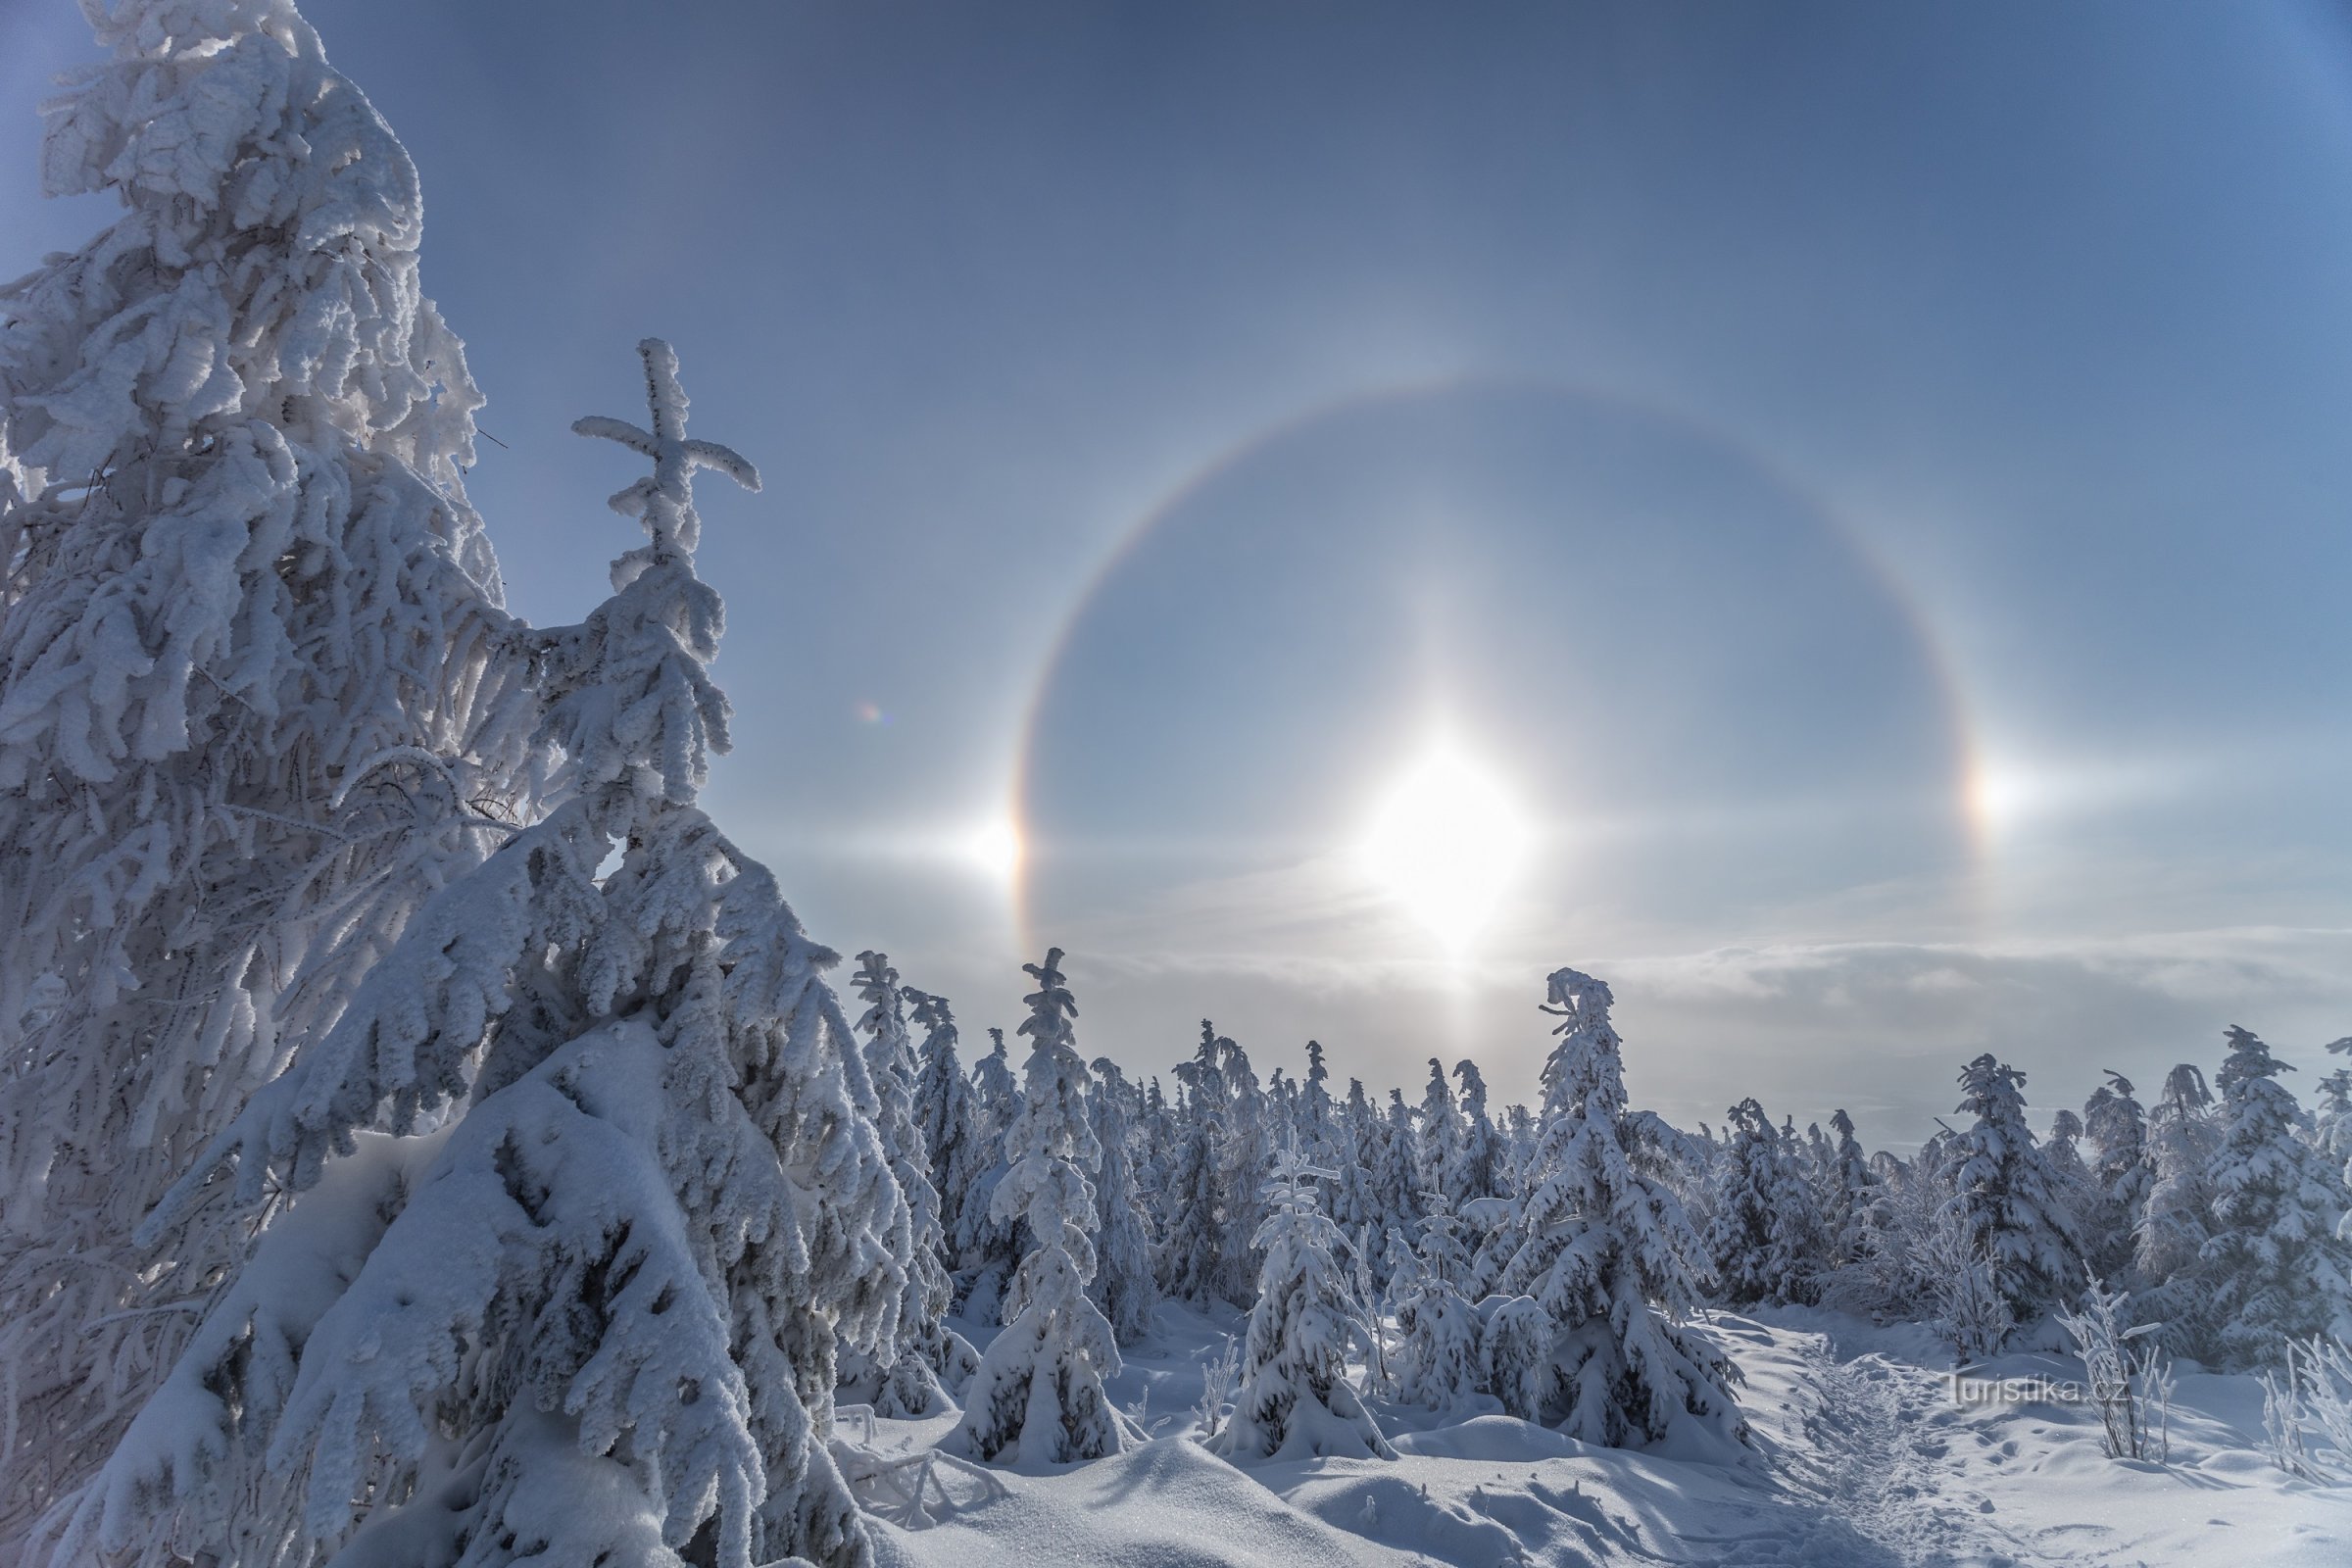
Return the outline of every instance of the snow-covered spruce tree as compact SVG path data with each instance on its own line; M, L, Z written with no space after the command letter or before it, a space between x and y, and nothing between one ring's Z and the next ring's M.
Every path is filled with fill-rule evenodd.
M1102 1152L1096 1187L1100 1263L1089 1293L1111 1326L1119 1345L1133 1345L1149 1332L1157 1298L1152 1256L1131 1156L1130 1105L1137 1098L1115 1063L1103 1056L1092 1062L1097 1088L1090 1104L1092 1130Z
M1385 1117L1379 1122L1366 1164L1366 1182L1371 1208L1367 1217L1381 1250L1371 1258L1376 1278L1384 1288L1389 1281L1384 1239L1394 1235L1408 1240L1418 1227L1423 1209L1416 1167L1418 1139L1412 1112L1398 1088L1392 1088Z
M1799 1155L1752 1098L1729 1108L1724 1143L1716 1156L1709 1189L1707 1243L1721 1300L1740 1307L1762 1302L1805 1302L1813 1299L1820 1224L1811 1184L1806 1180Z
M2085 1131L2082 1118L2070 1109L2061 1106L2053 1115L2051 1132L2044 1145L2045 1157L2052 1168L2063 1176L2080 1172L2087 1174L2079 1144Z
M1148 1236L1155 1250L1159 1241L1157 1223L1171 1168L1175 1142L1174 1115L1156 1074L1143 1083L1141 1108L1132 1135L1138 1193Z
M1429 1057L1430 1072L1420 1106L1415 1156L1417 1190L1427 1199L1430 1194L1444 1199L1448 1209L1468 1196L1459 1190L1466 1178L1468 1131L1440 1057Z
M2337 1066L2316 1084L2318 1104L2314 1112L2314 1142L2322 1152L2342 1168L2352 1164L2352 1067ZM2324 1048L2329 1054L2352 1055L2352 1036L2330 1042Z
M1507 1107L1501 1124L1504 1140L1503 1185L1499 1190L1514 1197L1524 1193L1532 1183L1530 1176L1538 1139L1536 1117L1527 1105L1515 1102Z
M421 201L410 157L287 1L122 0L84 8L112 59L80 74L49 109L42 180L52 195L113 191L126 211L106 232L0 291L0 1558L42 1511L86 1480L189 1339L196 1306L242 1254L245 1230L208 1211L146 1249L129 1245L140 1217L299 1039L330 1021L423 900L535 811L527 652L511 644L495 561L462 486L479 404L460 344L418 288Z
M1503 1171L1507 1156L1505 1138L1490 1117L1488 1088L1474 1061L1464 1058L1452 1069L1460 1087L1458 1100L1466 1124L1465 1149L1455 1181L1457 1205L1499 1195L1503 1188Z
M964 1209L986 1162L973 1092L959 1061L957 1027L948 999L908 987L901 992L911 1010L911 1022L923 1031L912 1109L938 1198L943 1258L953 1267L961 1262L954 1240L964 1229Z
M1297 1122L1299 1086L1278 1065L1269 1073L1265 1088L1267 1119L1277 1145Z
M725 745L726 702L706 673L722 623L719 597L694 575L693 471L708 466L756 488L752 467L728 449L688 437L672 353L645 342L651 429L598 417L574 425L651 458L655 471L612 498L650 536L613 565L614 594L582 624L544 636L545 742L562 750L554 810L428 903L338 1018L206 1149L149 1222L162 1230L209 1192L254 1208L273 1190L296 1195L209 1310L191 1345L66 1524L56 1562L173 1563L200 1552L251 1568L337 1561L714 1563L739 1568L795 1553L834 1566L870 1561L862 1524L827 1454L836 1338L869 1348L890 1343L904 1295L906 1209L874 1127L875 1100L856 1039L819 971L837 958L808 940L763 868L726 840L696 805L710 750ZM416 1133L451 1101L469 1101L462 1118Z
M1086 1293L1098 1264L1092 1233L1098 1213L1087 1172L1102 1160L1086 1108L1088 1070L1073 1042L1075 1005L1060 969L1061 950L1055 948L1038 964L1023 965L1038 987L1024 1000L1031 1012L1018 1031L1031 1039L1021 1111L1004 1135L1008 1166L991 1200L999 1220L1022 1219L1035 1248L1021 1262L1006 1297L1004 1327L990 1345L967 1390L966 1414L947 1446L967 1457L1032 1469L1115 1453L1127 1446L1128 1433L1102 1386L1122 1367L1110 1325Z
M1238 1305L1247 1306L1253 1299L1261 1259L1255 1237L1264 1211L1262 1191L1276 1146L1273 1111L1246 1054L1231 1038L1220 1036L1215 1040L1219 1067L1217 1079L1224 1089L1223 1130L1217 1185L1219 1229L1218 1293Z
M1180 1082L1178 1110L1180 1130L1160 1196L1159 1242L1154 1257L1155 1277L1162 1297L1203 1306L1214 1298L1217 1252L1215 1159L1220 1132L1219 1123L1201 1113L1200 1095Z
M909 1236L892 1250L910 1258L895 1342L873 1356L851 1345L840 1349L840 1387L845 1397L871 1403L879 1414L898 1417L926 1417L949 1407L942 1376L958 1382L969 1368L970 1348L944 1325L954 1288L945 1263L940 1199L931 1178L928 1149L914 1112L916 1063L898 974L882 953L870 950L858 954L859 967L854 979L867 1009L858 1022L867 1071L876 1095L876 1129L907 1209Z
M1465 1295L1464 1282L1471 1265L1468 1250L1457 1233L1458 1222L1440 1194L1425 1218L1410 1276L1411 1298L1396 1314L1403 1333L1390 1359L1391 1381L1397 1398L1438 1410L1457 1410L1471 1401L1480 1390L1479 1321Z
M2209 1297L2200 1287L2196 1272L2204 1244L2212 1232L2211 1169L2221 1141L2210 1093L2201 1070L2193 1063L2179 1063L2170 1071L2148 1119L2146 1145L2147 1190L2134 1234L2133 1272L2140 1285L2134 1298L2165 1324L2166 1347L2180 1354L2211 1354Z
M1868 1245L1865 1218L1870 1202L1870 1189L1876 1182L1848 1112L1841 1106L1834 1111L1831 1120L1836 1139L1830 1157L1827 1198L1822 1218L1829 1266L1838 1268L1853 1261Z
M1613 1446L1664 1438L1680 1414L1744 1439L1746 1428L1731 1391L1740 1373L1685 1321L1698 1304L1701 1246L1673 1195L1635 1170L1625 1146L1621 1042L1607 1015L1613 1000L1605 983L1565 967L1549 976L1547 1011L1563 1017L1543 1073L1544 1104L1526 1189L1514 1216L1521 1244L1503 1272L1502 1292L1530 1298L1549 1322L1548 1357L1537 1363L1527 1359L1528 1309L1514 1307L1490 1319L1490 1333L1504 1329L1509 1344L1488 1365L1517 1387L1490 1387L1507 1405L1582 1441Z
M2082 1272L2080 1245L2074 1233L2064 1194L2027 1123L2022 1088L2026 1075L1984 1054L1969 1062L1958 1078L1964 1094L1958 1108L1975 1118L1956 1138L1949 1171L1954 1190L1950 1202L1968 1237L1988 1255L2000 1290L2018 1320L2029 1320L2059 1301Z
M1336 1129L1333 1122L1338 1110L1328 1089L1329 1073L1324 1047L1317 1040L1308 1040L1306 1048L1308 1066L1300 1092L1294 1131L1302 1152L1309 1160L1336 1166Z
M1350 1078L1348 1097L1341 1108L1335 1145L1337 1177L1331 1182L1325 1199L1328 1212L1349 1237L1381 1223L1378 1204L1372 1191L1369 1170L1378 1146L1376 1118L1360 1079Z
M2091 1270L2105 1280L2128 1280L2134 1249L2133 1241L2152 1176L2146 1160L2146 1117L2128 1079L2110 1070L2085 1102L2082 1123L2091 1150L2087 1163L2093 1194L2084 1242Z
M993 1196L1005 1171L1004 1134L1021 1113L1022 1096L1008 1061L1007 1047L1003 1030L991 1027L992 1051L975 1064L972 1077L977 1141L982 1156L976 1176L960 1198L958 1230L952 1236L956 1259L956 1303L969 1320L978 1321L999 1316L1003 1294L1020 1258L1025 1241L1017 1216L1007 1223L994 1218Z
M1327 1455L1395 1457L1347 1373L1349 1345L1373 1341L1344 1257L1346 1238L1322 1210L1313 1182L1332 1173L1308 1164L1294 1145L1278 1150L1266 1195L1270 1209L1257 1234L1263 1260L1247 1332L1244 1362L1232 1419L1212 1443L1213 1450L1231 1458L1254 1460Z
M1168 1177L1162 1193L1161 1243L1156 1261L1156 1274L1162 1296L1202 1305L1218 1295L1222 1230L1219 1220L1219 1173L1223 1166L1224 1107L1213 1026L1204 1019L1200 1045L1195 1056L1174 1069L1180 1088L1179 1127Z
M2296 1099L2276 1077L2290 1066L2275 1059L2263 1040L2235 1025L2225 1032L2230 1052L2216 1079L2223 1091L2223 1135L2210 1169L2213 1232L2203 1245L2196 1272L2208 1292L2221 1360L2241 1370L2271 1364L2282 1355L2287 1343L2322 1335L2352 1344L2352 1246L2336 1230L2351 1203L2336 1167L2296 1133Z

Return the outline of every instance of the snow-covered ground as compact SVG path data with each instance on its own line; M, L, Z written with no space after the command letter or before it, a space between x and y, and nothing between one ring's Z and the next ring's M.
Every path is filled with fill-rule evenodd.
M1399 1458L1271 1463L1239 1470L1193 1442L1202 1370L1240 1320L1163 1304L1152 1339L1131 1352L1112 1392L1152 1441L1120 1456L1041 1476L935 1467L917 1518L882 1484L865 1489L894 1520L875 1531L887 1568L1048 1568L1067 1564L1176 1568L1295 1568L1361 1564L1799 1564L1835 1568L1900 1568L1931 1564L2338 1564L2352 1561L2352 1492L2290 1479L2261 1455L2261 1393L2252 1378L2183 1373L2175 1402L2169 1465L2106 1459L2093 1411L2047 1403L1959 1405L1952 1396L1948 1353L1926 1332L1795 1308L1715 1317L1712 1328L1748 1379L1741 1395L1758 1440L1752 1455L1636 1453L1593 1448L1494 1412L1442 1422L1424 1412L1378 1403ZM2081 1364L2059 1354L2026 1353L1971 1368L1984 1378L2080 1379ZM876 1421L871 1446L886 1451L920 1451L952 1422Z

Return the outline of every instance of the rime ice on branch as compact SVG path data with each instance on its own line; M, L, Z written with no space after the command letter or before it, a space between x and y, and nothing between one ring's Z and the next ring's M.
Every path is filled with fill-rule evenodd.
M724 744L725 703L702 667L716 650L719 601L694 574L692 472L710 466L754 485L751 466L726 449L687 439L673 355L643 344L654 428L582 421L655 460L655 473L612 499L649 536L613 565L614 594L581 625L547 637L539 676L552 696L545 732L564 752L556 808L429 905L325 1038L307 1044L173 1192L160 1221L229 1167L247 1204L274 1183L298 1195L112 1459L60 1552L164 1563L179 1542L222 1543L240 1565L306 1564L345 1544L366 1560L706 1562L740 1568L794 1553L839 1568L871 1561L863 1525L827 1453L836 1340L873 1353L893 1342L906 1291L908 1215L874 1125L876 1097L853 1033L819 972L838 959L808 940L764 868L735 848L695 805L710 748ZM470 1102L455 1125L427 1137L369 1134L453 1098Z

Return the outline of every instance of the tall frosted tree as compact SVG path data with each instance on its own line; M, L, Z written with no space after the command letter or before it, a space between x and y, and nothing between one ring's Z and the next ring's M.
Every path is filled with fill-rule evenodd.
M1366 1218L1382 1250L1372 1260L1377 1280L1386 1287L1385 1238L1393 1236L1408 1239L1417 1231L1423 1209L1417 1165L1418 1138L1411 1107L1403 1101L1401 1089L1392 1087L1385 1116L1378 1124L1375 1139L1365 1158L1367 1183L1372 1208Z
M1099 1265L1089 1291L1122 1346L1137 1343L1150 1329L1157 1297L1152 1254L1132 1160L1131 1113L1141 1100L1115 1063L1102 1056L1092 1063L1097 1089L1090 1102L1091 1127L1102 1154L1095 1178Z
M333 1019L426 898L535 812L527 656L502 607L497 565L463 487L479 404L460 344L419 289L420 198L410 157L288 1L120 0L84 8L108 56L50 105L40 170L49 194L112 193L125 211L103 234L0 291L0 1540L4 1544L84 1481L189 1339L191 1311L242 1256L245 1230L208 1209L143 1248L129 1242L142 1214L298 1041Z
M1661 1439L1686 1415L1720 1433L1744 1437L1746 1428L1731 1392L1740 1375L1687 1321L1698 1306L1701 1245L1673 1194L1636 1169L1627 1146L1620 1038L1608 1017L1613 999L1605 983L1568 967L1550 974L1545 1010L1561 1017L1557 1043L1543 1068L1544 1102L1525 1190L1513 1217L1520 1244L1503 1270L1501 1291L1534 1303L1498 1312L1499 1343L1486 1359L1493 1375L1511 1386L1492 1390L1530 1416L1581 1440L1614 1446Z
M1261 1257L1255 1239L1263 1209L1262 1190L1276 1146L1274 1110L1244 1050L1229 1037L1217 1036L1214 1043L1219 1061L1215 1081L1224 1093L1218 1183L1219 1256L1217 1275L1219 1295L1241 1306L1253 1299Z
M1472 1266L1469 1251L1457 1232L1457 1221L1442 1194L1432 1200L1414 1254L1410 1273L1410 1298L1398 1300L1399 1343L1390 1358L1391 1380L1397 1398L1436 1409L1455 1409L1467 1403L1478 1393L1481 1359L1478 1318L1463 1291ZM1392 1271L1391 1294L1396 1298L1398 1271Z
M910 1257L896 1342L875 1358L846 1347L840 1355L844 1384L887 1415L912 1417L935 1414L947 1403L940 1376L959 1377L968 1346L957 1346L944 1323L953 1289L945 1263L940 1196L932 1182L928 1149L915 1115L916 1063L898 973L883 954L870 950L858 954L859 967L854 978L866 1008L858 1023L868 1074L875 1088L877 1132L907 1209L909 1235L892 1249Z
M994 1318L1001 1309L1003 1294L1021 1255L1022 1241L1018 1218L998 1220L993 1196L1007 1167L1004 1135L1023 1110L1022 1092L1009 1064L1007 1046L1002 1029L990 1028L992 1051L974 1065L972 1084L980 1160L977 1174L959 1201L959 1227L953 1237L958 1268L958 1301L969 1319Z
M1449 1206L1467 1196L1460 1190L1467 1180L1468 1131L1441 1059L1431 1056L1428 1063L1430 1070L1419 1111L1415 1155L1417 1188L1422 1194L1442 1197Z
M960 1261L955 1239L965 1230L965 1211L986 1162L973 1092L957 1056L958 1032L951 1004L945 998L906 987L902 994L911 1008L911 1023L923 1031L913 1110L939 1202L943 1256L953 1267Z
M988 1348L968 1389L965 1417L949 1441L966 1456L1032 1469L1120 1452L1129 1434L1102 1387L1122 1365L1110 1325L1087 1294L1097 1266L1095 1194L1085 1172L1102 1160L1087 1109L1088 1071L1074 1041L1075 1004L1060 970L1061 949L1052 949L1042 963L1023 966L1036 983L1020 1032L1031 1040L1021 1111L1005 1135L1008 1167L992 1200L1001 1220L1019 1215L1035 1243L1010 1283L1004 1329Z
M1371 1343L1372 1334L1344 1259L1348 1243L1324 1212L1313 1182L1331 1172L1308 1164L1295 1147L1278 1150L1267 1193L1269 1209L1257 1235L1263 1260L1249 1322L1233 1419L1214 1441L1215 1451L1242 1460L1325 1455L1395 1457L1348 1374L1349 1347Z
M1222 1228L1219 1219L1219 1175L1223 1166L1224 1109L1212 1027L1204 1020L1200 1047L1195 1057L1175 1068L1180 1090L1178 1131L1161 1199L1161 1244L1155 1264L1161 1295L1201 1306L1219 1294Z
M1724 1139L1710 1175L1706 1241L1722 1299L1738 1306L1765 1302L1807 1302L1813 1299L1820 1227L1813 1186L1806 1180L1800 1153L1788 1134L1775 1129L1757 1102L1750 1098L1729 1108Z
M2084 1239L2088 1264L2103 1280L2121 1281L2132 1264L2133 1239L2148 1194L2151 1172L2146 1155L2147 1119L2129 1079L2110 1070L2085 1102L2082 1118L2084 1136L2090 1147L2086 1162L2092 1191L2088 1233Z
M613 564L613 595L582 623L543 637L544 740L562 751L553 810L427 903L337 1018L204 1151L149 1222L160 1229L208 1195L256 1212L271 1192L293 1194L65 1525L57 1562L179 1563L198 1550L252 1568L321 1561L755 1563L792 1554L843 1568L871 1561L863 1525L827 1453L836 1341L872 1350L892 1343L905 1293L906 1210L875 1128L876 1100L857 1040L820 972L838 959L808 939L761 866L731 844L697 805L710 751L725 746L727 706L704 667L716 652L722 607L694 571L693 472L710 467L756 489L752 466L726 448L689 437L671 351L646 341L650 428L599 417L574 426L649 458L655 471L612 498L648 536Z
M1490 1115L1488 1087L1474 1060L1462 1059L1452 1069L1459 1086L1458 1102L1466 1124L1465 1145L1452 1194L1458 1205L1502 1194L1507 1153L1506 1140Z
M1868 1246L1866 1217L1871 1203L1870 1189L1877 1183L1849 1113L1841 1106L1832 1113L1832 1130L1837 1137L1830 1155L1823 1225L1828 1260L1833 1267L1854 1260Z
M2191 1062L2173 1067L2149 1115L2146 1142L2147 1189L2134 1233L2133 1266L2153 1316L2165 1321L2167 1342L2183 1353L2198 1353L2209 1303L2193 1275L2205 1242L2211 1234L2212 1199L2211 1172L2220 1140L2211 1092L2200 1069Z
M2349 1202L2344 1181L2332 1162L2298 1135L2297 1100L2277 1078L2290 1067L2272 1056L2266 1044L2250 1032L2233 1025L2225 1032L2230 1051L2216 1079L2222 1089L2222 1136L2210 1170L2213 1225L2196 1267L2208 1295L2218 1349L2226 1362L2242 1368L2275 1363L2290 1343L2324 1335L2352 1344L2352 1244L2337 1234Z
M1340 1108L1335 1146L1337 1174L1324 1198L1329 1212L1349 1236L1382 1224L1379 1204L1371 1186L1370 1167L1378 1148L1377 1117L1360 1079L1350 1078L1348 1099Z
M1306 1046L1308 1065L1300 1091L1295 1131L1300 1148L1306 1157L1329 1165L1336 1143L1336 1128L1334 1124L1337 1108L1328 1088L1330 1076L1325 1049L1319 1041L1310 1039Z
M2352 1067L2337 1065L2315 1085L2319 1102L2314 1112L2314 1140L2322 1152L2342 1168L2352 1164ZM2332 1055L2352 1055L2352 1037L2344 1037L2328 1043L2324 1049Z
M1957 1108L1973 1115L1971 1125L1957 1135L1949 1154L1950 1207L1970 1245L1988 1256L1996 1285L2019 1320L2032 1317L2068 1296L2082 1270L2080 1249L2062 1188L2027 1123L2022 1089L2026 1074L1984 1054L1970 1061L1959 1076L1964 1096Z

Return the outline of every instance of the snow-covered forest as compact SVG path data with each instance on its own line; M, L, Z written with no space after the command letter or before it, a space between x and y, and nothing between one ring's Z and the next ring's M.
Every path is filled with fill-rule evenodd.
M403 146L287 0L121 0L89 11L111 56L51 108L41 165L55 193L113 192L122 217L0 296L0 1564L295 1566L1066 1562L2188 1561L2223 1522L2248 1561L2352 1552L2352 1038L2288 1060L2239 1027L2153 1086L2113 1075L2080 1107L2030 1101L2033 1052L1951 1062L1953 1115L1918 1149L1838 1104L1760 1105L1727 1069L1722 1119L1681 1128L1630 1102L1610 984L1570 965L1527 978L1525 1032L1494 1049L1544 1059L1537 1103L1496 1103L1477 1060L1431 1056L1424 1082L1368 1085L1318 1041L1238 1041L1202 1019L1192 1054L1138 1072L1158 1044L1087 1036L1085 954L1048 950L992 995L943 997L892 966L888 932L808 933L773 877L699 803L736 716L709 672L725 625L719 593L697 573L697 484L760 485L719 407L688 412L692 368L658 338L641 342L645 407L575 423L646 470L611 499L612 595L569 626L530 626L505 609L490 520L466 499L481 395L419 277L419 179Z

